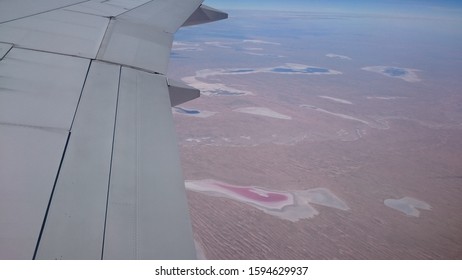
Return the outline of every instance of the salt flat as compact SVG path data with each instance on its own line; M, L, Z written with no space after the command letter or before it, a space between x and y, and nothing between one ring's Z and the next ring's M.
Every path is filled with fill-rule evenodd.
M393 209L397 210L409 216L418 217L420 216L420 211L417 209L427 210L431 210L431 206L427 203L423 201L410 197L404 197L400 199L388 199L384 200L384 204L389 207Z
M366 71L377 73L384 75L388 77L401 79L405 81L413 83L415 82L419 82L422 80L418 77L417 73L421 70L408 68L404 68L389 66L369 66L361 68Z
M318 96L321 98L327 99L333 101L344 104L353 105L353 103L347 100L342 99L328 96Z
M274 118L287 120L291 120L292 118L291 117L274 111L268 108L260 107L248 107L244 108L239 108L232 111L250 114L268 117Z
M309 203L311 203L333 208L344 211L348 211L349 209L345 202L340 199L327 189L323 188L319 188L300 191L283 191L285 192L267 190L256 186L238 186L210 179L190 181L185 182L186 189L197 192L216 197L224 197L247 204L260 210L270 215L275 216L281 219L295 222L304 219L309 219L319 214L318 210Z

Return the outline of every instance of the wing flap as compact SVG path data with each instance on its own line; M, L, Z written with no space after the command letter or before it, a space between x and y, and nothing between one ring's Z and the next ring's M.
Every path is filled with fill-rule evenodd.
M48 204L68 135L68 131L37 128L13 125L0 124L0 185L1 189L0 202L0 259L32 259Z
M38 259L100 259L101 257L110 169L112 153L112 147L120 66L98 62L92 62L79 105L64 158L43 230L36 257Z
M116 126L110 188L109 192L108 211L104 252L104 259L189 259L196 258L184 186L179 159L179 155L171 110L166 78L161 76L123 67L121 77L120 92Z

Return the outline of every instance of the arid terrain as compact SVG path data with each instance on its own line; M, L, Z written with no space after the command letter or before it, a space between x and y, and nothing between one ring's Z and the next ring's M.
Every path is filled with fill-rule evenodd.
M229 20L205 26L183 29L176 37L168 76L201 89L203 97L174 108L174 113L194 233L201 257L209 259L462 259L462 79L462 33L451 26L451 22L423 19L369 17L365 16L288 13L231 12Z

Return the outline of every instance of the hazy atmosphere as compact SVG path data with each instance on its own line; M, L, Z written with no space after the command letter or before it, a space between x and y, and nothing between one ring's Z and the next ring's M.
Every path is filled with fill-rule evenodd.
M462 18L458 1L373 1L288 1L258 1L215 1L204 3L227 11L230 19L204 26L184 28L176 34L168 76L202 90L201 98L173 108L195 239L201 257L209 259L462 259L462 80Z

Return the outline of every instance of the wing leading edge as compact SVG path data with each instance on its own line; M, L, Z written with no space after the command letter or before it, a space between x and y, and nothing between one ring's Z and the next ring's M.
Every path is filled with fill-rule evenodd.
M226 18L226 14L202 5L202 0L154 0L36 1L18 0L5 2L9 7L0 12L0 259L195 259L195 252L171 111L170 107L200 96L198 91L166 78L167 65L174 34L179 27Z

